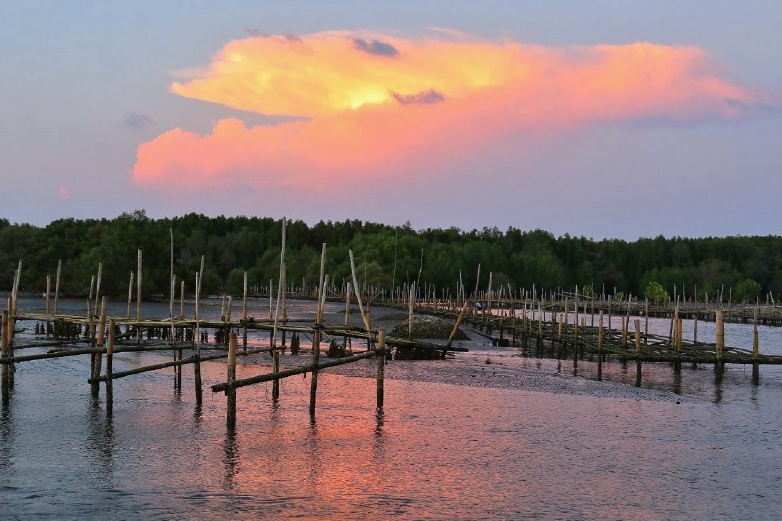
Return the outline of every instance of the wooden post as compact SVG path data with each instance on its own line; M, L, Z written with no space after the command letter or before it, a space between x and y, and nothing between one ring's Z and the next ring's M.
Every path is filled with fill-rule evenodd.
M0 324L0 353L3 359L7 358L9 355L8 342L8 333L9 313L8 309L2 309L2 321ZM8 400L9 394L8 392L11 386L10 370L10 364L2 364L2 386L3 404L6 404Z
M104 296L101 302L101 310L96 338L95 347L102 348L104 341L104 333L106 321L107 309L107 302L108 298ZM93 355L92 373L91 377L94 379L100 376L102 361L102 354L98 352ZM93 396L97 396L99 392L99 382L95 381L92 385L92 392Z
M61 258L58 262L55 285L55 293L54 314L57 315L58 313L59 300L60 284L61 275L62 267L62 262Z
M128 293L127 306L126 319L129 320L130 318L130 311L132 299L132 293L134 278L134 273L132 270L130 273L129 280Z
M758 386L759 382L759 348L758 325L758 310L756 305L754 310L753 325L753 384Z
M410 286L409 292L408 305L408 339L412 340L413 317L415 298L415 282L412 282Z
M137 284L136 307L137 335L137 339L140 344L141 338L141 328L139 324L141 316L142 288L142 250L138 248L137 257Z
M311 377L311 381L309 411L311 418L315 415L316 400L318 381L318 367L320 355L320 346L322 335L322 320L326 286L327 279L324 274L325 270L326 243L322 243L322 248L320 264L319 282L317 294L318 301L315 324L315 330L313 336L313 369Z
M46 292L45 311L45 315L48 319L50 312L50 304L51 282L51 278L49 274L47 274L46 279Z
M384 402L384 377L385 353L385 327L380 327L378 334L378 341L376 349L377 369L377 408L382 410Z
M281 246L279 272L278 290L271 344L272 350L272 372L275 373L279 372L280 356L276 348L276 337L279 318L281 301L284 303L286 290L285 271L286 229L286 219L283 218L281 224ZM279 378L275 378L272 383L272 397L273 401L277 401L279 397ZM283 322L285 311L283 307Z
M603 352L604 327L603 316L603 312L601 309L599 313L598 338L598 375L597 377L598 381L602 381L602 374Z
M106 354L106 379L105 383L106 403L106 412L107 418L111 418L113 415L113 352L115 337L115 322L112 318L109 322L109 330Z
M676 351L678 356L681 356L682 349L683 323L683 318L677 318L676 327ZM677 373L681 371L681 361L677 359L674 363L674 372Z
M248 285L248 272L245 270L243 278L243 338L242 345L245 352L247 349L247 321L248 317L247 314Z
M637 366L637 370L635 386L640 388L641 384L641 338L640 323L640 319L634 319L635 331L635 346Z
M202 384L200 362L200 297L204 270L205 258L202 254L200 268L196 275L195 302L195 329L193 337L196 344L196 352L194 358L194 381L197 406L200 406L202 402Z
M272 373L276 373L280 371L280 352L276 349L272 351ZM279 378L275 378L272 382L272 400L276 402L279 398L280 390L280 382Z
M715 369L721 376L722 372L722 360L724 345L724 329L723 310L719 309L715 312L716 328L715 356L716 355Z
M236 388L232 386L236 380L236 357L237 337L235 332L231 332L229 336L229 340L227 366L227 387L225 392L227 397L227 427L230 431L235 428L236 420Z
M345 309L344 322L343 324L346 331L347 331L349 325L350 303L351 286L352 284L351 282L347 282L346 286L345 297ZM343 348L347 350L349 341L349 336L345 335L343 339Z

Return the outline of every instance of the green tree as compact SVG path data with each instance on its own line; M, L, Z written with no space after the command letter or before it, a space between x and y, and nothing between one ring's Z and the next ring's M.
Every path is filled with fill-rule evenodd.
M644 296L647 300L651 301L656 305L668 300L669 294L667 290L659 283L655 281L651 281L647 283L644 292Z

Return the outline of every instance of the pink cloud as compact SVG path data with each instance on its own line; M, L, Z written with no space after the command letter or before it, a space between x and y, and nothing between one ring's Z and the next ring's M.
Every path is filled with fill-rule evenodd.
M638 43L627 45L559 48L481 40L463 35L409 38L369 33L326 32L297 38L283 36L257 37L228 42L205 70L190 72L188 80L172 84L172 91L182 96L262 114L301 116L305 119L268 126L248 127L236 118L217 121L210 133L203 135L175 128L140 146L131 179L139 185L156 187L234 185L257 187L303 187L321 189L344 187L344 183L413 175L425 165L453 165L519 133L541 138L598 122L624 122L659 118L685 122L707 118L732 119L741 117L762 100L759 93L723 78L704 52L697 48Z

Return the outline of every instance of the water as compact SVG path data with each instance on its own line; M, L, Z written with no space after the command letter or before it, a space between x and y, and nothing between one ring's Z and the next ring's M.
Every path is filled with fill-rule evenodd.
M115 381L114 418L106 420L103 393L96 399L89 394L87 357L18 363L15 387L0 416L0 518L5 519L455 519L776 520L782 516L782 500L777 498L782 479L782 377L771 368L763 368L759 387L739 368L731 367L719 386L708 371L684 372L681 394L652 393L595 395L564 392L558 393L387 379L384 411L375 410L375 381L321 372L315 421L308 414L309 378L295 377L283 381L280 402L271 401L271 384L238 389L238 424L233 432L225 427L225 395L211 393L208 386L226 379L223 362L203 363L204 403L199 409L194 402L192 370L185 368L182 395L173 392L173 369L137 375ZM163 355L128 353L115 356L115 371L164 359ZM536 360L513 358L514 350L483 351L481 346L469 356L489 356L509 369L513 361L534 367ZM269 371L261 354L256 365L238 365L238 378ZM662 389L671 383L670 369L663 368L649 374ZM539 373L554 373L556 361L543 361ZM459 364L463 355L441 364Z

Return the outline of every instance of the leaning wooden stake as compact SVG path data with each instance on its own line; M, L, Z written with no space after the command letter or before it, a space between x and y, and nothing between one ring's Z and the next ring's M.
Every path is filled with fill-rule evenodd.
M446 343L445 350L444 348L440 359L445 359L447 354L448 348L450 348L462 322L465 318L469 303L469 301L465 299L463 306L457 319Z
M236 358L237 336L235 332L231 332L229 336L229 340L227 364L227 386L226 390L227 402L227 425L228 429L234 429L236 422L236 388L232 386L236 380Z
M349 250L349 255L352 275L353 283L354 288L357 299L357 303L365 326L365 329L369 334L370 330L370 326L369 321L365 313L361 298L361 292L359 288L355 267L353 254L352 250Z

